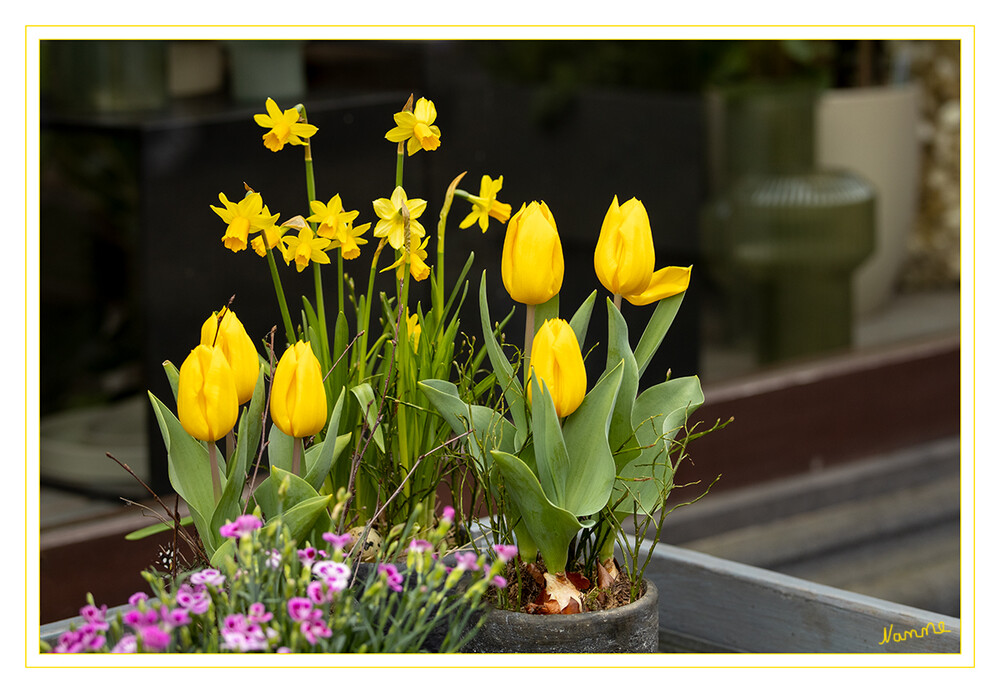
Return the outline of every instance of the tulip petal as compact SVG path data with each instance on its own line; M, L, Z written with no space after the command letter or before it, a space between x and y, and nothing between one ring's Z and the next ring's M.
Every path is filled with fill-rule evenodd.
M649 285L646 290L636 295L623 295L633 305L640 306L650 304L685 291L689 285L692 267L685 268L679 267L667 267L654 272Z

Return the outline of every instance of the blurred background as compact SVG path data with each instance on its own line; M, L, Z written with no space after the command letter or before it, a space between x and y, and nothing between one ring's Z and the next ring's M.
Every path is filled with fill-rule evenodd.
M161 361L180 363L197 341L202 320L236 294L235 308L252 336L262 338L279 318L266 262L250 251L234 255L220 244L224 226L209 206L240 198L246 181L282 219L307 212L300 149L268 152L252 117L270 96L284 109L303 102L319 132L312 142L319 199L340 194L347 208L360 210L359 223L376 220L370 202L392 192L396 147L383 138L410 93L435 101L443 146L406 159L406 193L429 200L425 220L436 221L445 187L464 170L463 187L476 194L482 174L505 177L500 199L514 206L545 199L557 220L567 264L563 306L575 306L599 286L593 273L593 247L612 197L642 199L652 222L658 265L695 265L683 308L646 378L700 374L706 391L705 425L734 417L728 428L693 443L682 481L702 482L677 492L680 500L694 496L719 477L708 497L668 518L661 540L804 578L956 616L959 612L960 63L958 41L655 41L631 40L326 41L157 41L47 40L41 42L40 312L42 621L72 616L107 564L144 567L155 558L156 541L122 543L124 532L150 522L120 498L146 503L147 491L104 454L111 451L158 493L169 494L165 458L145 392L169 399ZM450 277L474 251L473 286L486 268L493 312L501 316L512 306L498 275L503 228L457 230L463 203L456 202L447 236ZM311 275L280 267L288 297L311 293ZM120 603L143 584L108 584L97 602ZM653 308L624 307L629 324L643 325ZM478 336L478 310L468 301L462 325ZM366 279L371 246L346 271ZM604 363L599 344L588 365Z

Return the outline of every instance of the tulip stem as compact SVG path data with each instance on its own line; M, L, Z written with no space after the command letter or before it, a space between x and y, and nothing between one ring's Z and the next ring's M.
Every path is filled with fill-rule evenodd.
M621 306L622 295L620 294L614 294L613 298L613 302L616 308L620 310Z
M209 455L210 459L210 470L212 479L214 499L217 505L221 499L222 492L217 459L217 448L215 442L208 442Z
M535 313L535 305L526 305L525 332L524 363L524 368L525 382L527 384L528 372L535 331L534 327Z
M302 438L297 437L293 440L292 463L292 467L291 471L294 476L299 476L300 459L303 442Z

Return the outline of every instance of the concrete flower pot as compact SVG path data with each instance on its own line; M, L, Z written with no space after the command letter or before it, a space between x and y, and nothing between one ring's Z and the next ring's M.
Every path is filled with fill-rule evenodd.
M644 582L645 592L636 602L618 608L570 615L538 615L494 609L490 611L482 628L462 651L472 653L650 653L658 651L658 634L659 624L657 587L651 582Z

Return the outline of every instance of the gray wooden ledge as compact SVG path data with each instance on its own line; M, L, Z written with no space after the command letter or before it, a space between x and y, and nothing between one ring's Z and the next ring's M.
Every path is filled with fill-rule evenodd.
M646 572L645 579L655 581L660 591L660 651L669 652L835 653L960 653L960 619L830 587L665 544L657 544ZM907 636L901 643L890 636L888 643L880 644L889 632Z

